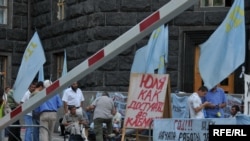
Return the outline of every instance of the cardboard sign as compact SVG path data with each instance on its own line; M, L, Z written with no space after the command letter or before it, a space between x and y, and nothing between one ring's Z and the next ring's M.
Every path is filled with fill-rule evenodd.
M125 119L124 123L124 127L128 128L132 128L149 129L150 125L152 124L152 120L156 118L162 118L164 113L166 96L168 83L169 79L169 75L167 74L142 74L132 73L130 77L130 83L127 103Z

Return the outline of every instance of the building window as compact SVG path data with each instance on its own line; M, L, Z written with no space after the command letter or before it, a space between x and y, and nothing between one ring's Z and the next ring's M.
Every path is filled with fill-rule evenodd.
M56 75L57 79L61 77L62 75L63 68L64 58L64 53L59 53L57 54L56 55Z
M201 7L225 7L226 6L225 1L226 0L200 0L200 3Z
M0 54L0 85L3 89L4 88L8 85L7 82L7 61L8 57L6 56L1 56Z
M8 7L7 9L8 3L7 5L7 0L0 0L0 24L7 24L7 15Z
M58 5L58 9L57 16L58 20L63 20L65 17L65 0L58 0L57 7Z

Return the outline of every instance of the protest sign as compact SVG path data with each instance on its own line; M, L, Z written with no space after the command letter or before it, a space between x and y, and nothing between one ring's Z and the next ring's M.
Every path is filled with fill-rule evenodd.
M165 105L165 102L168 94L167 93L167 88L169 79L169 75L165 74L144 74L132 73L130 79L130 84L127 102L126 113L125 117L124 126L128 128L136 128L147 129L150 127L151 123L154 118L162 118L165 111L167 107L171 108L170 107ZM166 103L170 105L170 102Z
M209 133L209 125L235 125L236 123L236 119L234 118L221 118L193 119L181 119L175 118L177 119L154 119L153 136L153 140L156 141L164 141L168 140L175 141L209 141L209 137L208 139Z

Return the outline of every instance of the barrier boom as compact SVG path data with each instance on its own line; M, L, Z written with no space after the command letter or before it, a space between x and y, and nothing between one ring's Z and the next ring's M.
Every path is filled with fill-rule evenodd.
M172 0L166 4L162 7L129 30L123 34L106 46L74 68L66 74L55 81L52 85L38 93L38 94L34 96L28 101L19 106L10 113L6 115L0 119L0 129L3 129L14 122L22 116L34 109L53 96L57 93L63 90L74 82L79 80L107 62L140 40L146 36L159 26L168 22L176 16L194 4L198 0Z

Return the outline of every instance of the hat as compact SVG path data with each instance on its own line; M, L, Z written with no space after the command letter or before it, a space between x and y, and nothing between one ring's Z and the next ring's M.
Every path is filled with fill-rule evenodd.
M49 87L52 83L53 82L49 80L45 80L44 82L44 86L45 88Z

